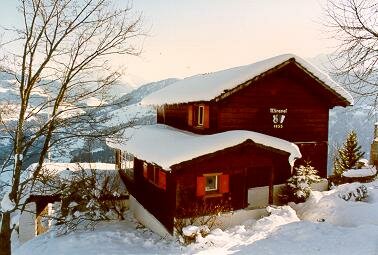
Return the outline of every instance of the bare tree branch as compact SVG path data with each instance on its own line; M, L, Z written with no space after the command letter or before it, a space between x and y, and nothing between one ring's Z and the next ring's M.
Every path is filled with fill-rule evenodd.
M361 100L365 100L371 106L373 111L377 108L378 82L378 68L377 64L378 58L378 2L369 0L329 0L325 10L327 17L325 25L332 37L338 40L338 46L336 51L331 58L334 68L334 72L343 83L346 84L348 89Z
M109 57L116 55L138 56L141 52L139 39L145 35L142 29L142 19L140 14L134 12L129 4L124 8L115 8L111 0L19 0L19 10L23 20L23 27L4 30L15 38L1 47L1 54L5 55L7 61L2 61L0 65L1 70L13 76L14 80L10 85L14 91L18 91L18 102L1 103L0 118L0 131L7 133L7 140L14 142L9 156L2 167L1 173L8 172L12 173L11 183L6 184L11 188L8 195L15 207L2 212L6 216L17 210L25 208L26 192L39 176L48 152L59 146L63 148L65 143L74 143L78 139L87 138L103 140L107 137L116 137L123 126L106 127L107 118L98 113L117 104L109 91L121 75L109 63ZM10 231L10 226L2 226L0 233L0 254L10 254L8 237L6 231ZM37 166L25 177L28 160L33 154L37 159ZM97 105L90 105L85 102L92 98L96 98L101 102ZM11 51L14 45L22 46L20 51ZM16 121L9 122L5 116L13 116Z

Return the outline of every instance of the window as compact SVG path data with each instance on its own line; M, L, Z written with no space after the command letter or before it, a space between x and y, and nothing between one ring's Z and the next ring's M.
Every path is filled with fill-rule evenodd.
M206 192L210 191L214 191L218 190L218 175L212 175L208 176L205 176L205 190Z
M199 105L188 105L188 126L192 126L198 128L209 128L210 123L209 110L209 105L201 104Z
M203 126L204 124L204 107L205 106L201 105L199 107L198 105L197 112L197 125L199 126Z
M202 176L198 176L197 179L197 188L196 193L198 197L203 197L208 195L210 196L214 195L228 193L229 191L229 175L227 174L217 173L213 173L211 174L205 174Z

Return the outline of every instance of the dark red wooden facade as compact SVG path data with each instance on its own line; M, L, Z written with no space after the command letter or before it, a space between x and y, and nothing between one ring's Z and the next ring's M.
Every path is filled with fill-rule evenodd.
M136 198L140 204L160 221L171 234L173 231L174 218L184 218L196 216L203 214L210 213L200 208L210 208L211 205L220 205L224 207L224 210L236 210L248 207L248 189L254 187L266 186L282 183L291 176L291 168L288 162L289 153L259 145L249 140L242 144L213 153L206 155L172 166L172 171L166 173L166 184L165 189L153 182L150 177L145 175L144 171L146 163L142 160L134 158L134 172L132 176L128 175L121 169L120 173L122 178L126 184L130 194ZM214 193L204 192L202 196L198 194L198 178L212 173L216 173L227 178L219 178L225 182L219 184L219 190ZM149 168L153 168L161 170L157 165L147 164ZM223 162L227 159L227 165Z
M165 105L158 108L157 113L157 121L164 124L202 134L210 134L233 130L250 130L284 139L298 145L303 156L296 164L302 164L306 161L310 161L313 166L317 169L322 177L327 177L328 126L329 118L329 110L335 106L347 106L349 103L326 87L314 77L299 67L294 61L276 70L271 70L259 77L240 85L232 91L228 91L216 98L208 102L199 102L183 104ZM195 113L197 105L203 105L207 108L205 124L201 126L195 125ZM273 118L282 118L277 120Z

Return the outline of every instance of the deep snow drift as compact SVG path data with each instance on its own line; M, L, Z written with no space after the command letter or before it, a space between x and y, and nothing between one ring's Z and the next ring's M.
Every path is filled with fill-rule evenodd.
M279 207L267 207L271 215L256 221L250 220L238 226L226 230L214 229L206 238L197 237L197 242L187 246L183 246L176 242L163 239L145 228L141 228L129 215L127 221L102 224L95 231L79 232L65 236L57 237L51 231L28 242L14 251L14 255L52 255L75 254L79 255L94 254L230 254L351 254L378 255L378 181L366 184L369 194L368 198L365 202L345 201L339 195L350 191L361 185L357 183L341 185L333 190L324 192L313 192L309 200L302 204Z

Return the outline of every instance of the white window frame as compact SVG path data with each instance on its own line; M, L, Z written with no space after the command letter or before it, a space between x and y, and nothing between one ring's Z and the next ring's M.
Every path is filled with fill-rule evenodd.
M205 190L206 192L217 191L219 190L218 184L218 180L219 174L208 174L203 176L205 176ZM210 177L215 177L215 188L209 188L207 185L207 178L209 178Z
M204 117L205 113L204 109L205 109L204 105L199 105L197 111L197 125L199 126L203 126L204 124ZM202 112L202 115L199 113Z

